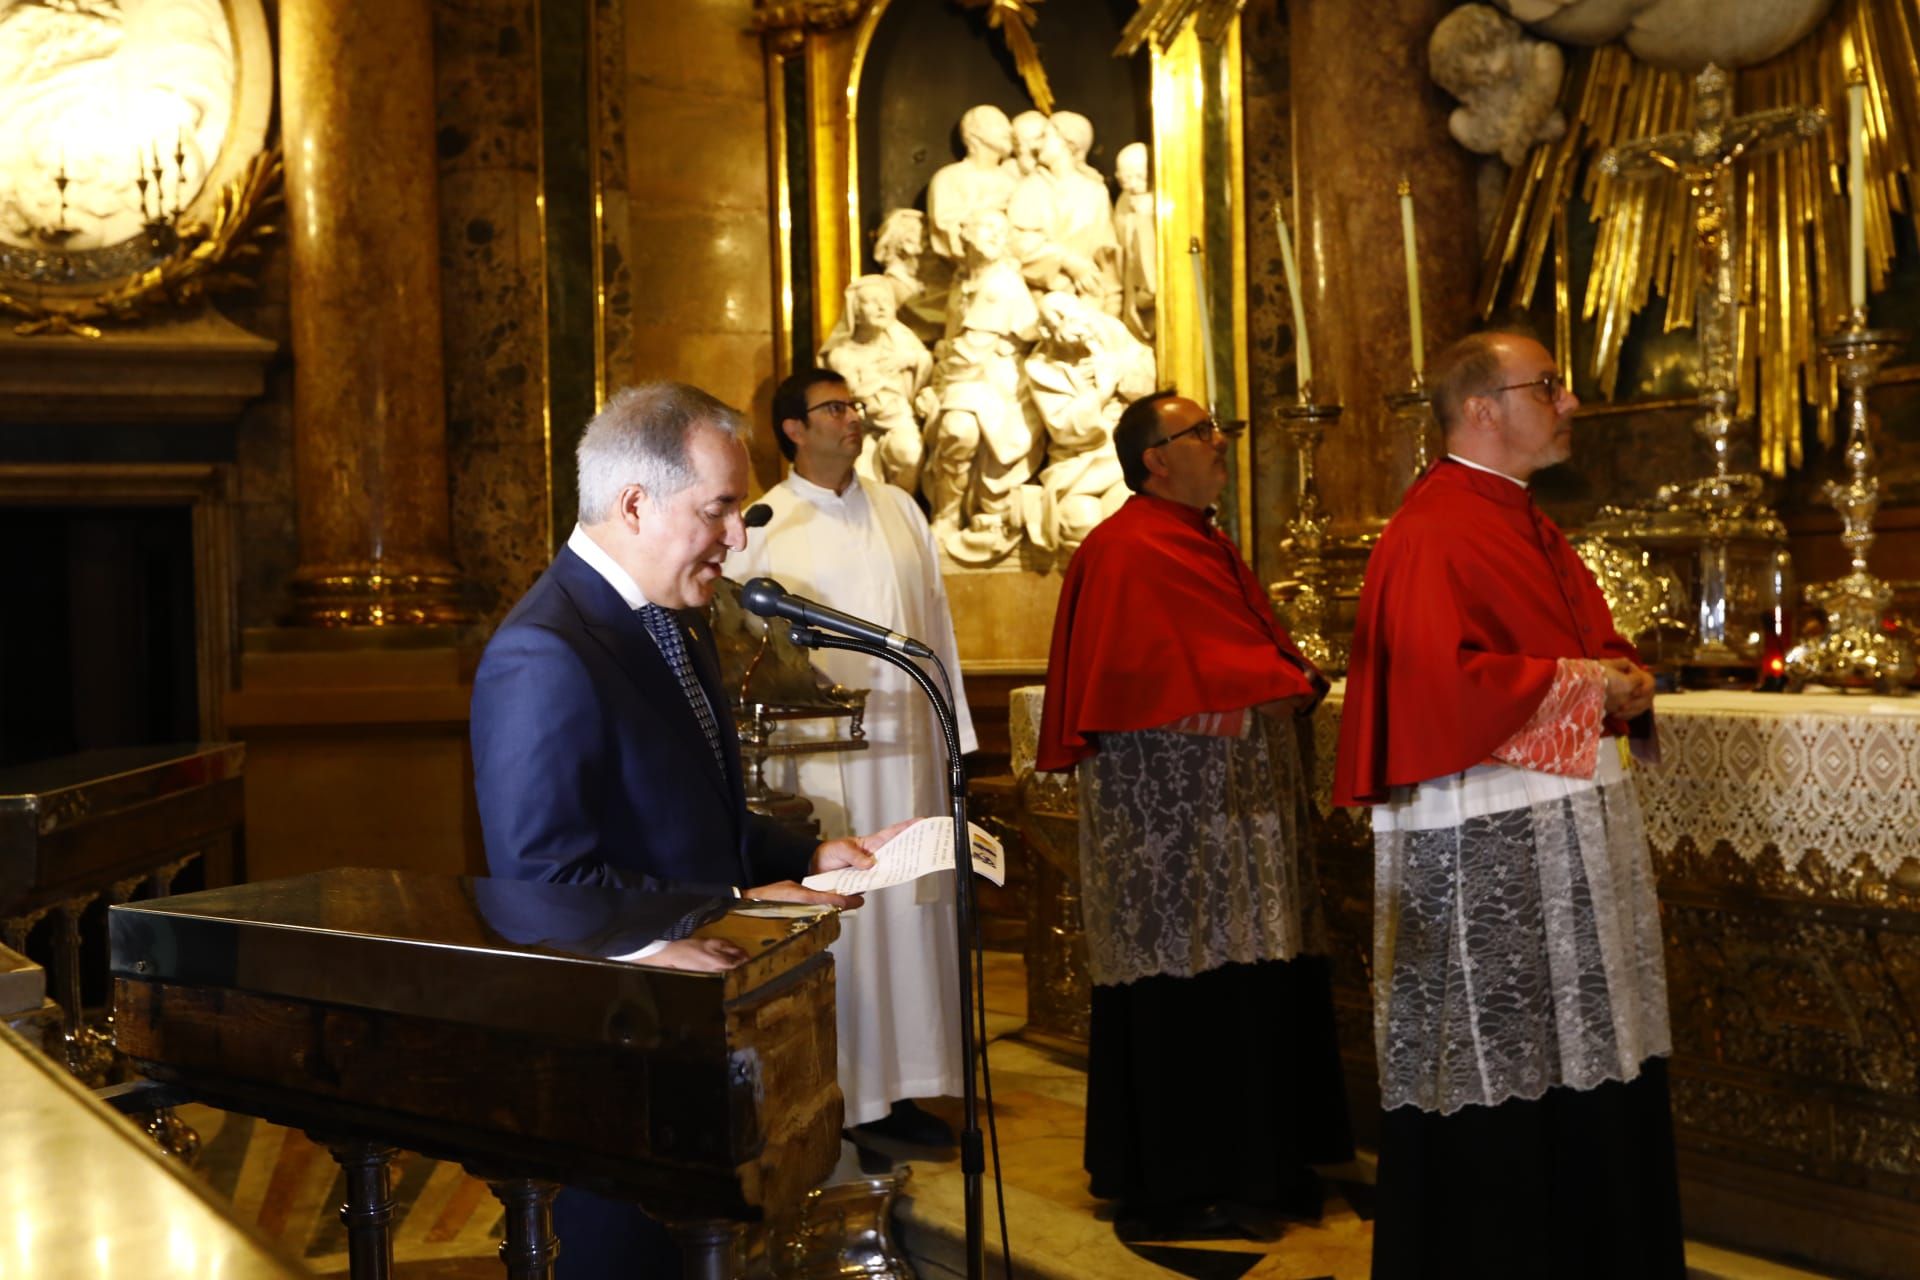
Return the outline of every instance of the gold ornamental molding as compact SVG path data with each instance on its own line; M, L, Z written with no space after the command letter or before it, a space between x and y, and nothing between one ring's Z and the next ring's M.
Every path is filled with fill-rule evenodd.
M254 287L254 279L237 268L258 258L262 241L279 230L267 216L283 204L281 159L277 149L256 155L239 175L222 189L206 219L181 223L170 252L119 284L96 293L69 296L0 291L0 311L19 318L12 332L20 336L71 334L87 338L102 337L102 324L139 322L165 311L191 307L218 293Z
M1041 0L957 0L961 7L969 9L986 9L989 28L1000 30L1035 108L1044 114L1051 114L1055 106L1052 90L1032 34L1036 16L1033 6Z
M1140 8L1124 29L1114 56L1129 57L1150 40L1160 51L1168 51L1189 25L1201 41L1210 43L1223 38L1244 7L1245 0L1142 0Z
M1631 321L1658 295L1667 301L1663 332L1692 327L1703 281L1693 207L1683 182L1636 182L1602 172L1600 154L1648 136L1688 131L1696 109L1691 77L1640 63L1618 44L1572 53L1560 104L1569 124L1561 139L1535 147L1513 173L1482 264L1479 310L1487 318L1503 306L1527 307L1552 254L1556 326L1563 353L1574 315L1594 326L1586 373L1611 400L1618 385L1622 349ZM1748 160L1734 181L1733 215L1739 228L1735 283L1739 415L1758 419L1759 465L1776 477L1802 464L1802 406L1815 408L1820 442L1834 443L1832 377L1822 366L1818 335L1838 329L1847 312L1847 212L1843 184L1847 142L1843 129L1832 128L1793 147ZM1847 78L1857 67L1867 83L1865 178L1869 287L1884 289L1895 250L1895 220L1917 218L1906 191L1920 173L1920 63L1920 0L1844 0L1819 27L1786 53L1735 74L1734 108L1743 115L1823 106L1831 120L1845 121ZM1569 281L1568 205L1578 195L1600 232L1584 282Z
M775 53L792 54L801 51L807 31L835 31L859 21L867 8L868 0L778 0L757 5L750 20L749 30L766 38Z

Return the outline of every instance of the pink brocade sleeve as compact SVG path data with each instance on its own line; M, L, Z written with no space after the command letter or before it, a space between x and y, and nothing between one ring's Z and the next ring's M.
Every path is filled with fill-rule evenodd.
M1567 777L1593 778L1603 729L1606 681L1604 668L1591 659L1562 659L1552 685L1527 724L1493 752L1495 762Z

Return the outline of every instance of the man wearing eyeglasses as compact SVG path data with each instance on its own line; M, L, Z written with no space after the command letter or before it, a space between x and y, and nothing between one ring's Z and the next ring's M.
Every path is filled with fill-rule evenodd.
M1519 334L1483 333L1463 339L1434 360L1429 377L1449 453L1414 484L1371 555L1359 604L1333 795L1338 804L1371 805L1375 847L1375 1030L1383 1108L1373 1266L1375 1280L1473 1275L1492 1279L1567 1276L1675 1280L1685 1275L1665 1059L1670 1050L1661 935L1646 837L1616 737L1651 743L1652 680L1615 626L1595 580L1530 496L1531 476L1570 457L1575 397L1542 344Z
M1233 1227L1268 1239L1280 1214L1318 1216L1322 1189L1310 1166L1352 1156L1306 819L1306 787L1295 730L1328 686L1292 643L1235 544L1213 524L1212 509L1226 482L1228 441L1200 404L1169 392L1138 399L1118 417L1113 444L1131 496L1081 544L1066 573L1052 644L1036 767L1078 770L1082 912L1093 982L1085 1159L1094 1196L1120 1201L1117 1228L1126 1239L1189 1238Z
M830 368L802 369L779 384L772 403L776 438L792 470L762 498L774 514L726 561L725 573L737 582L768 574L790 590L923 641L933 648L954 680L955 709L963 752L976 749L938 557L928 523L911 496L898 486L862 477L856 471L867 423L846 381ZM930 1146L952 1141L951 1130L912 1099L961 1093L957 947L949 874L873 892L862 909L842 917L836 954L839 1075L847 1123L867 1133ZM944 807L944 756L930 706L904 672L861 655L822 649L812 659L832 680L866 690L866 751L786 756L767 763L772 782L811 799L824 836L866 830L880 813L906 820ZM798 736L832 736L830 721L793 722Z

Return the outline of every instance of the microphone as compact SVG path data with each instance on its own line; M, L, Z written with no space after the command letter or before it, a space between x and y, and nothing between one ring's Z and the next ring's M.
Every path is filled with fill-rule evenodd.
M918 658L933 658L932 650L919 641L804 598L792 595L778 582L765 576L748 580L741 590L741 602L748 611L762 617L778 616L800 624L839 633L882 645L899 653Z
M769 523L773 514L771 507L764 503L755 503L747 508L742 517L744 525L748 528L760 528Z

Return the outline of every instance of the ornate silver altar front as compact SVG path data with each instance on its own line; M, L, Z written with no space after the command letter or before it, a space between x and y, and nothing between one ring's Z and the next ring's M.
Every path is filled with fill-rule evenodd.
M1637 644L1647 661L1670 670L1691 665L1761 667L1770 653L1778 654L1788 610L1785 525L1759 498L1758 477L1733 475L1722 489L1700 483L1663 486L1647 502L1603 507L1577 539L1583 560L1594 570L1623 635Z

